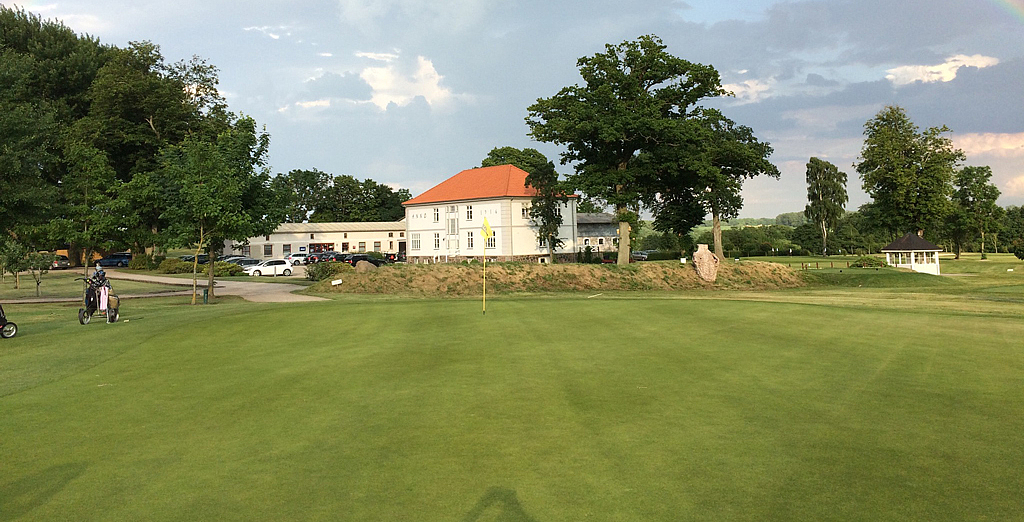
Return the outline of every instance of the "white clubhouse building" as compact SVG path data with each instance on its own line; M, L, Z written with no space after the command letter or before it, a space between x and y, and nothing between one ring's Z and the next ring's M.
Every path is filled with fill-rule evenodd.
M227 241L224 252L236 252L256 258L280 258L292 253L309 253L329 251L405 254L409 263L428 263L460 261L470 259L511 260L547 262L552 254L537 236L538 227L529 216L529 209L536 191L525 183L527 172L510 165L464 170L405 203L405 219L394 222L283 223L272 235L250 238L245 242ZM577 225L576 196L571 196L561 207L563 223L557 234L565 243L553 253L560 257L569 258L582 246ZM485 218L494 235L485 239L482 233Z

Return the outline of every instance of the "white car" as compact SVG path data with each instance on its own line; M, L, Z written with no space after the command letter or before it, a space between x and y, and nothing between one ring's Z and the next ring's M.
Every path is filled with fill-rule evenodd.
M292 253L285 257L285 259L294 265L302 265L306 264L306 260L309 254L303 253Z
M274 275L290 276L293 272L291 263L284 259L271 259L244 268L245 273L251 276Z

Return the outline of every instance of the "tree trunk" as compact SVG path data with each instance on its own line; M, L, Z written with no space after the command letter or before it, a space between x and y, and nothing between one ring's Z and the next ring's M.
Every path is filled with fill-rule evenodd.
M823 251L822 249L823 255L827 255L827 227L824 221L819 223L822 234L823 244Z
M981 230L981 253L984 254L985 252L985 232Z
M712 209L713 223L714 254L718 257L720 262L724 260L724 256L722 244L721 226L719 214L715 209Z
M213 249L209 249L208 260L207 264L208 274L208 280L207 285L208 297L211 301L214 297L214 283L215 261Z

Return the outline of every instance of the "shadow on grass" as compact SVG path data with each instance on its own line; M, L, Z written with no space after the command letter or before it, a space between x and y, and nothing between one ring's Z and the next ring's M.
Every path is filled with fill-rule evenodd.
M53 466L34 475L21 478L12 483L3 484L0 488L3 492L0 496L0 521L7 521L16 520L48 502L69 483L83 473L88 466L81 464L63 464L57 466Z
M463 518L463 522L475 522L483 519L490 520L498 520L512 522L538 522L524 511L514 490L491 486L470 512Z

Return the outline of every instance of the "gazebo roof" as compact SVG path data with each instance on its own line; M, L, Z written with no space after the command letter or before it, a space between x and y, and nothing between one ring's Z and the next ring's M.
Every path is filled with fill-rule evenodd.
M943 250L943 249L925 240L916 234L909 233L881 249L882 252L901 252L924 251L933 251L938 252Z

